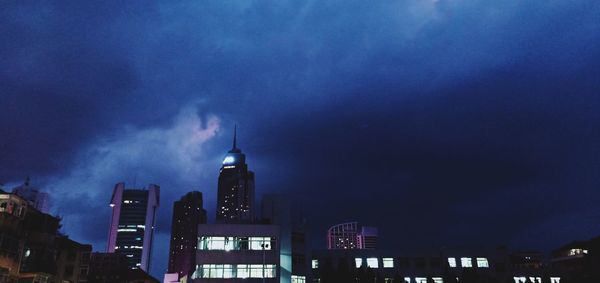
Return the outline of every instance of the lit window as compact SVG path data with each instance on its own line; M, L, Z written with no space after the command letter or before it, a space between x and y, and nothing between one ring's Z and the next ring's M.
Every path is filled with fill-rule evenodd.
M513 277L514 281L517 283L519 283L526 282L527 278L525 277Z
M318 260L312 260L311 265L313 269L315 269L319 267L319 263Z
M477 267L482 268L488 268L489 266L489 264L487 258L479 258L475 259L477 260Z
M237 278L246 279L244 278L249 278L249 270L248 265L242 264L238 264L236 270L237 268Z
M550 277L551 283L560 283L560 279L562 278L558 277Z
M250 245L250 249L253 250L271 250L271 238L269 237L249 237Z
M223 164L231 164L235 162L235 158L232 156L226 156L223 161Z
M357 268L361 268L362 266L362 258L355 258L355 267Z
M382 259L383 265L383 267L386 268L393 268L394 266L394 262L393 258L384 258Z
M404 277L404 282L407 283L411 283L411 278L409 277Z
M468 268L472 267L472 259L470 258L465 257L461 258L461 266L464 268Z
M224 264L223 267L223 278L234 278L234 274L233 265L229 264Z
M291 283L306 283L306 277L304 276L292 275L291 278Z
M583 254L587 254L588 252L588 250L581 249L577 248L578 249L573 249L569 250L569 251L568 255L570 256L574 256Z
M443 283L443 279L439 277L433 277L432 279L434 283Z
M451 257L447 259L449 260L448 261L449 267L453 268L457 267L457 265L456 258Z
M427 283L427 278L420 277L416 277L415 280L416 283Z
M367 261L367 267L372 268L378 268L378 259L376 258L367 258L366 263Z
M259 264L251 264L250 267L250 278L263 278L263 266Z

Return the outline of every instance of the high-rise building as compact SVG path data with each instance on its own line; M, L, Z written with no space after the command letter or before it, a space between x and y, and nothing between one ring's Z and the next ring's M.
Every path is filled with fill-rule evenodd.
M216 218L218 223L248 223L254 221L254 173L248 170L248 167L245 161L245 156L242 152L236 145L236 132L234 129L233 147L227 154L223 161L218 180L218 193Z
M361 226L356 222L349 222L347 223L338 224L328 228L327 237L328 249L375 249L376 247L378 233L376 228L373 227Z
M198 238L198 224L206 224L207 220L206 210L203 207L203 200L201 192L195 191L188 193L179 200L174 202L171 232L170 247L168 269L168 273L177 273L179 278L192 273L195 269L195 263Z
M30 179L31 178L27 177L24 183L20 186L13 188L13 193L21 197L26 200L32 206L36 209L44 213L49 213L49 195L45 192L43 192L38 188L30 185Z
M109 233L109 239L107 249L109 253L113 252L123 254L127 257L129 267L133 269L141 269L145 271L149 271L156 211L159 205L159 186L151 184L147 189L125 189L125 183L119 183L115 185L110 204L112 211L112 215Z

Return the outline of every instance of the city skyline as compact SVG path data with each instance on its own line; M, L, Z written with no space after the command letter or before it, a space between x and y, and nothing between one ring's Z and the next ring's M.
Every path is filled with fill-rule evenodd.
M115 183L160 184L162 205L157 211L152 274L157 277L167 268L173 202L189 191L201 191L209 219L216 219L219 169L231 145L233 128L238 125L237 139L255 175L256 202L269 193L289 195L294 209L307 217L311 249L326 246L326 230L337 223L356 222L379 228L378 246L402 250L430 246L461 245L486 246L490 244L549 251L574 239L590 239L600 234L597 203L600 198L600 95L600 34L598 1L484 1L414 0L370 3L358 1L284 1L126 3L111 1L42 2L10 1L0 9L0 147L0 182L7 193L31 176L31 185L50 195L50 212L63 218L61 231L77 242L93 244L94 250L105 251L111 216L108 204Z

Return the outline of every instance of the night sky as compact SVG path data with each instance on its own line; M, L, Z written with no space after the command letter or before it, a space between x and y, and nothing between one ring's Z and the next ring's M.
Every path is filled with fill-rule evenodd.
M190 190L202 190L210 220L214 220L218 171L225 153L230 149L234 124L238 125L238 146L246 153L249 166L256 173L257 199L264 193L282 193L294 198L295 210L304 212L311 229L311 247L324 248L326 228L336 223L354 220L380 228L380 246L399 251L453 245L494 247L503 243L513 249L551 249L575 239L588 239L600 233L600 1L529 0L525 1L408 0L394 1L314 0L170 1L19 1L0 3L0 181L8 191L31 175L32 184L52 193L52 212L63 217L63 231L79 242L92 243L95 250L105 250L110 209L108 205L114 184L121 181L140 187L155 183L161 186L152 274L161 279L166 266L172 202Z

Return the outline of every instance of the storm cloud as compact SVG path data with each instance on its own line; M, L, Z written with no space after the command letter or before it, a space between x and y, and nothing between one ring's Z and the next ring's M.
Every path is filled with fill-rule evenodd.
M293 196L310 225L312 247L323 247L325 229L336 222L354 220L379 227L383 246L393 249L465 243L547 249L577 238L588 238L600 233L597 227L600 147L600 3L596 1L467 1L431 0L381 1L170 1L166 2L118 1L5 1L0 6L0 181L9 189L30 174L35 184L53 193L54 212L64 217L64 230L76 240L93 243L96 250L104 250L110 193L114 184L121 181L140 186L158 182L162 195L153 275L164 272L172 201L190 190L202 190L209 215L213 216L219 160L230 147L232 125L239 124L239 145L247 155L249 165L256 173L257 193L278 192ZM99 227L91 230L83 222Z

